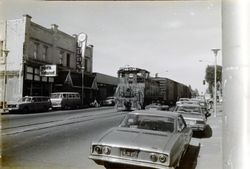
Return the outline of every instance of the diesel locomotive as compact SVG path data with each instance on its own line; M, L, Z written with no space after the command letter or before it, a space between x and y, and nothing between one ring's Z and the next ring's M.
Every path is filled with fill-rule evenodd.
M125 67L119 69L118 72L119 83L117 87L115 92L116 104L116 108L119 110L129 110L144 109L146 105L153 103L153 102L170 105L174 105L179 98L184 97L191 97L191 93L188 87L184 85L167 78L150 77L150 72L144 69L137 68L133 67Z

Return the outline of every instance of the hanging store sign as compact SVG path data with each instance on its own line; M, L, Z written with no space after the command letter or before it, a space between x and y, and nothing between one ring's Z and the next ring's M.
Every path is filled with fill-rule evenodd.
M57 76L57 69L56 65L42 65L44 66L40 66L40 76L44 76L51 77Z

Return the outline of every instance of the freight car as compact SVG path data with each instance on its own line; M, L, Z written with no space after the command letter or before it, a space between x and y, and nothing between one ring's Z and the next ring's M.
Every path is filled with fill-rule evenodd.
M167 78L150 77L150 73L147 70L138 68L130 67L126 67L118 70L119 83L116 89L115 95L116 99L116 108L123 110L144 109L146 105L150 104L153 102L159 102L165 104L171 105L175 104L178 99L182 97L190 97L190 93L188 87L184 85Z
M166 104L171 106L175 105L175 104L179 99L180 98L191 98L191 92L189 87L183 84L182 84L170 79L162 77L154 77L156 78L151 78L155 81L159 82L160 92L160 100L162 104Z

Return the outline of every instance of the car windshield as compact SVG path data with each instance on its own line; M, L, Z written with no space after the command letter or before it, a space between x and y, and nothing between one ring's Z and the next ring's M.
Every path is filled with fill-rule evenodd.
M60 98L60 94L58 93L53 93L55 94L51 94L51 98Z
M189 101L189 99L187 98L180 98L179 101Z
M18 102L31 102L32 98L30 97L24 97L20 99L19 98Z
M191 113L200 114L201 112L201 111L200 107L190 106L177 106L176 111L178 112Z
M133 128L141 129L158 131L165 132L173 132L174 130L174 119L169 117L160 116L144 115L130 114L126 116L120 127Z

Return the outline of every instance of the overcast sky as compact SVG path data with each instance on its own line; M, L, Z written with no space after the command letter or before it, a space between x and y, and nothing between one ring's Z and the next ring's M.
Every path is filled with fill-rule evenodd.
M146 69L151 72L152 77L157 72L160 76L169 78L187 85L191 85L193 89L197 88L200 92L204 92L207 87L202 84L205 74L205 69L208 64L214 64L214 55L211 50L213 48L221 48L221 5L219 0L193 1L185 1L143 2L123 2L113 1L106 2L102 1L94 2L58 2L32 1L28 3L16 1L12 2L5 0L2 4L2 16L6 19L13 19L22 18L23 13L32 16L32 21L45 27L49 28L51 24L57 24L60 30L71 35L85 32L88 36L88 43L94 45L94 57L93 68L95 72L99 72L117 77L117 70L121 67L128 65ZM221 51L218 54L218 64L221 64ZM199 62L199 60L204 60L204 62Z

